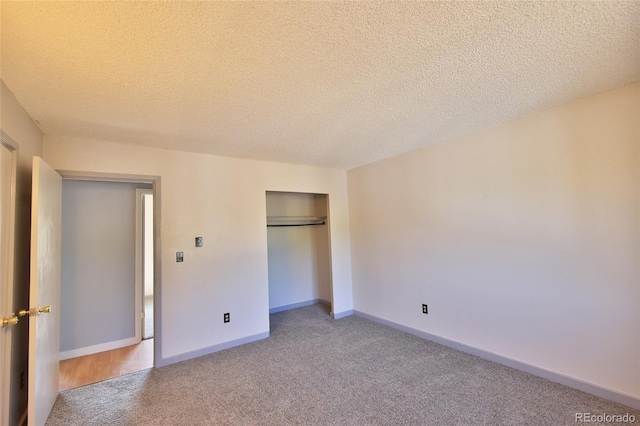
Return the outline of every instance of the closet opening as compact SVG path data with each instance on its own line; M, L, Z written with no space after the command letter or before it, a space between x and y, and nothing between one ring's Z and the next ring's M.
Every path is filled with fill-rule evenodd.
M332 290L330 244L328 198L328 194L266 191L266 200L268 256L269 312L271 314L320 303L325 306L327 315L332 312Z

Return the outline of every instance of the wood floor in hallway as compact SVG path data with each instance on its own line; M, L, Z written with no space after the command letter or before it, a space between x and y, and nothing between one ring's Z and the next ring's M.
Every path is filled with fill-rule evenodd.
M153 339L144 340L139 344L66 360L60 361L60 391L66 390L98 382L153 367Z

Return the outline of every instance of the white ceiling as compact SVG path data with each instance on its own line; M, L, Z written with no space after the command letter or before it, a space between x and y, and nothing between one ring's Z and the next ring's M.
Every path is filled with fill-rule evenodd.
M204 2L1 2L1 77L45 133L221 155L347 169L428 145L569 101L640 80L640 1L562 2Z

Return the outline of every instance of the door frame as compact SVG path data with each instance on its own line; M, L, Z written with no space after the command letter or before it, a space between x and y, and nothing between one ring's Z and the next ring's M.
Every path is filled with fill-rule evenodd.
M3 293L4 300L0 309L0 316L8 315L15 313L14 298L15 276L15 250L16 202L17 169L19 148L17 143L4 132L0 128L0 146L7 148L11 155L10 209L9 218L9 230L8 241L9 249L7 262L8 266L7 277L8 286L7 289L0 289ZM4 339L3 346L4 353L2 359L0 377L0 424L9 424L11 394L12 372L12 354L14 327L6 327L0 338Z
M162 359L162 312L161 297L162 287L161 242L161 177L153 175L145 175L112 173L66 170L55 170L62 176L63 180L78 180L106 182L140 183L152 185L153 203L153 246L154 268L154 337L153 341L154 351L154 367L160 367ZM138 323L136 335L141 332L140 322ZM140 313L138 308L137 310L138 318L140 318ZM136 294L140 293L136 290Z

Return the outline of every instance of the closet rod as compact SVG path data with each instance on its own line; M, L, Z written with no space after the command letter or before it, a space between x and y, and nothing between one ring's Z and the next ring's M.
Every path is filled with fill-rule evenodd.
M268 224L267 227L291 227L310 226L318 226L325 225L325 220L321 223L299 224Z

